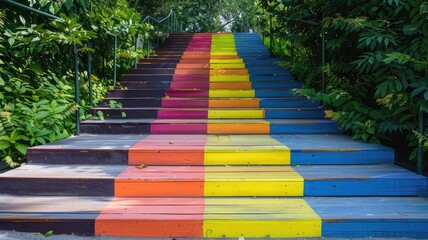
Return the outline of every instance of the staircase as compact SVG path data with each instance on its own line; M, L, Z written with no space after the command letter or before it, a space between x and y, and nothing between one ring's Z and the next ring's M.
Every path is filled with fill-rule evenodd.
M97 235L164 238L220 238L348 237L395 237L428 238L428 179L394 165L394 153L392 149L378 145L362 143L342 134L333 121L324 118L324 110L319 104L291 94L289 89L301 87L301 83L294 81L288 71L278 66L256 34L248 33L223 34L198 33L194 34L172 34L154 56L140 61L137 67L122 76L119 88L109 91L103 102L91 112L104 112L105 120L89 120L81 123L81 130L84 134L28 150L29 164L0 175L0 229L7 230L42 232L53 230L55 234ZM122 109L110 109L107 104L112 100L122 104Z

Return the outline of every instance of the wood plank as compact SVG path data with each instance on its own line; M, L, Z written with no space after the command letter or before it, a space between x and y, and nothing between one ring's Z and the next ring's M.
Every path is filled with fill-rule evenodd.
M96 219L95 228L96 234L115 236L150 237L202 237L202 225L204 206L203 198L116 198L106 207Z
M204 196L303 196L303 178L291 168L286 166L248 166L244 167L238 166L221 167L213 166L207 166L205 169L205 175Z
M288 237L317 237L321 236L321 221L319 217L303 199L282 198L206 198L205 203L204 226L204 237L223 238L236 238L241 236L254 238L271 237L281 238Z
M415 196L428 195L428 178L421 176L397 166L391 165L354 165L350 166L344 165L331 165L327 166L301 166L293 168L305 179L305 196Z
M163 196L204 196L204 168L195 166L194 167L174 166L148 166L144 168L129 167L116 178L115 183L115 196L124 197Z
M143 139L148 135L113 135L109 134L101 135L83 134L79 136L75 136L49 144L33 147L28 149L27 158L29 163L58 164L126 164L128 161L128 150L133 144L142 139Z
M208 118L211 119L263 119L265 116L265 110L263 109L238 109L234 108L236 109L218 109L208 110Z
M291 149L291 163L304 165L309 164L318 164L323 165L334 164L338 165L367 164L392 164L394 161L394 150L390 148L376 144L371 144L351 139L351 137L338 134L326 135L328 134L276 134L271 136Z
M35 195L44 196L48 195L57 196L114 196L114 180L125 168L125 166L105 165L107 166L74 165L70 166L62 165L38 165L30 164L11 170L0 175L0 192L4 194L27 195Z
M152 165L203 165L204 147L206 140L206 135L193 135L191 139L182 135L150 135L150 136L132 146L129 151L129 165L139 165L141 164Z
M213 89L209 90L209 97L212 98L254 98L255 96L255 91L251 89Z
M428 234L428 208L428 198L406 197L354 197L330 198L306 198L306 200L313 209L323 219L322 228L322 235L326 237L393 237L427 238Z
M10 230L28 232L46 232L51 230L56 234L94 235L94 227L95 219L99 213L107 204L112 199L105 197L45 197L0 195L0 230Z

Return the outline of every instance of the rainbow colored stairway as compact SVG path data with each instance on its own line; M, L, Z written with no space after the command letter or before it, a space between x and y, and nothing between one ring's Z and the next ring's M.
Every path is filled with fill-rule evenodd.
M102 111L107 119L86 121L81 124L82 135L42 146L29 149L28 156L30 164L0 175L0 229L13 229L20 231L71 233L82 235L97 235L164 238L215 238L351 237L399 237L428 238L428 179L394 165L394 150L379 145L362 143L342 134L332 121L324 118L324 112L317 102L311 102L290 93L289 89L302 87L286 70L278 66L256 34L248 33L222 34L198 33L194 34L172 34L154 56L141 60L137 67L121 77L121 88L110 91L104 101L91 111ZM123 109L107 108L110 99L122 103Z

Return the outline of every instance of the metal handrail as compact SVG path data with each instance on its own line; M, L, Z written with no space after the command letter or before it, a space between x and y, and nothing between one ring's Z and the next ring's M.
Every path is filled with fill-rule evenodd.
M168 15L165 17L159 20L149 15L145 17L142 21L142 23L147 23L151 24L151 20L158 24L157 25L156 47L160 46L159 45L160 25L167 20L170 19L169 24L170 33L171 32L181 32L181 28L176 15L175 11L171 9ZM150 58L150 34L146 41L147 43L147 58ZM137 49L138 47L138 43L141 38L139 34L136 39L136 43L135 45ZM137 64L138 59L136 59L135 62L135 66L136 68ZM144 46L144 42L142 45Z

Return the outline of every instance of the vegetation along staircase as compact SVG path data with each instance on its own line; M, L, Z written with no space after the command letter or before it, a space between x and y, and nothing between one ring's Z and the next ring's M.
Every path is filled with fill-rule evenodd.
M342 134L333 121L324 118L324 110L319 104L291 94L289 89L302 87L300 83L293 80L289 72L276 64L257 34L249 33L221 34L198 33L194 34L171 34L154 56L140 61L137 67L121 77L120 88L109 91L103 103L91 110L95 113L102 110L106 120L93 120L82 122L81 129L84 134L50 144L29 149L28 156L29 164L0 175L0 228L27 231L97 235L147 237L231 238L242 237L399 237L428 238L428 182L426 178L394 165L394 153L392 149L379 145L362 143ZM122 103L121 110L108 107L110 100Z

